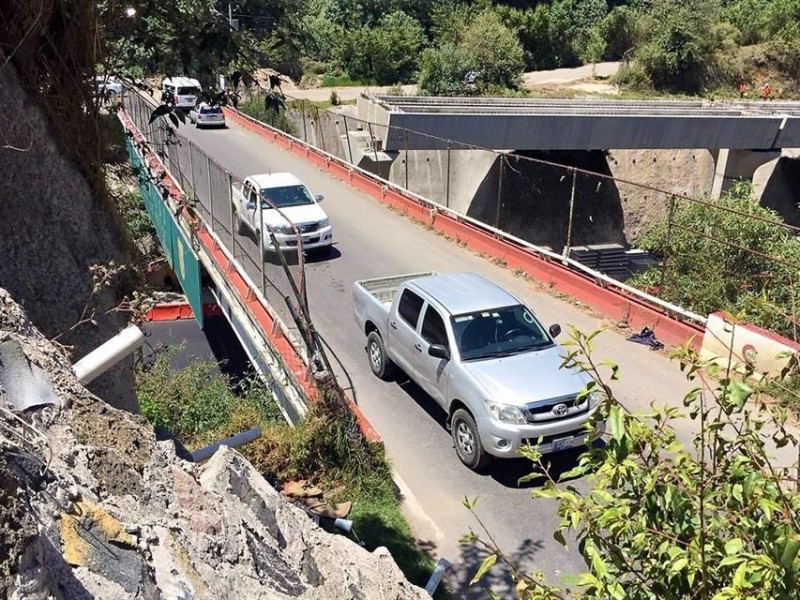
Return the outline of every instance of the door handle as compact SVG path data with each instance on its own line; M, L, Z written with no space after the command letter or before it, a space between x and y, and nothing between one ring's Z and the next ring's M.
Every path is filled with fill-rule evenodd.
M391 322L390 325L392 329L397 329L397 327L396 322Z
M421 344L418 343L414 345L415 349L416 349L420 352L422 352L422 348Z

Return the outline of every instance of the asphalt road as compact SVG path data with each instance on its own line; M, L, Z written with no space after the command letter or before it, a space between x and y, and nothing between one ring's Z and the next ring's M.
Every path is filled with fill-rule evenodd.
M551 537L558 521L555 502L531 499L530 484L518 485L516 481L530 470L523 460L495 462L485 474L472 473L458 462L449 433L443 428L444 413L413 384L406 382L381 382L370 373L364 351L365 339L352 317L351 286L357 279L428 270L479 272L524 299L546 325L557 322L589 332L610 323L569 301L549 295L543 289L415 224L303 161L234 124L223 130L199 130L182 126L179 132L200 145L218 163L239 178L258 172L291 171L305 181L313 193L326 196L322 204L332 221L337 246L329 257L312 260L307 266L308 292L312 320L341 363L340 378L346 373L351 380L356 401L384 439L388 454L405 487L407 514L421 543L454 564L446 579L460 598L486 597L478 586L466 587L484 555L473 547L460 546L459 538L478 524L462 505L462 498L478 498L476 513L505 552L524 567L545 573L554 583L562 576L582 571L583 563L575 548L566 551ZM620 400L630 408L645 410L651 401L678 404L691 387L665 354L625 340L625 332L609 330L595 338L595 359L613 359L621 365L621 380L613 385ZM236 240L236 253L255 282L261 281L253 239L231 235L226 183L218 173L209 187L204 162L194 156L193 165L196 192L205 209L210 209L208 190L213 190L214 229L225 240ZM279 265L271 264L265 269L267 297L291 323L283 298L290 289ZM505 575L499 572L490 581L502 598L510 594ZM574 454L552 457L554 472L571 467ZM184 143L182 165L186 163L188 152ZM586 490L585 480L572 483Z

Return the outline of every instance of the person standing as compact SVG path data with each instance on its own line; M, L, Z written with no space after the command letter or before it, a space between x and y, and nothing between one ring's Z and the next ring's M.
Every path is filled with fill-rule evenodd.
M761 96L763 100L770 100L771 98L772 89L769 81L766 81L763 86L761 90Z
M748 90L748 86L744 79L740 79L737 88L740 95L740 98L744 98L745 94Z

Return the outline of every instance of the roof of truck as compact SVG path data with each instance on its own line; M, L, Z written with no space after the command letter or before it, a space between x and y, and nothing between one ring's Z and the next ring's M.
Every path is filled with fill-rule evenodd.
M284 173L275 173L255 174L248 177L261 189L267 189L279 187L300 185L303 183L294 174L282 172Z
M517 299L505 290L481 276L473 273L446 273L422 277L413 280L413 285L433 298L452 314L456 315L478 311L484 309L491 309L514 305L520 303Z
M169 77L163 80L162 84L163 83L180 87L201 87L199 81L196 79L183 76L176 76L174 77Z

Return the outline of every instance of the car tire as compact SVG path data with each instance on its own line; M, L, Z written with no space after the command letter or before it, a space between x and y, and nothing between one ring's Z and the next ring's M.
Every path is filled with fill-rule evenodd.
M373 331L368 335L366 348L369 365L371 370L376 377L383 380L390 380L396 371L396 366L386 355L385 347L382 339L380 335L377 331Z
M246 227L244 222L241 218L237 211L235 219L236 219L236 229L237 233L241 235L245 234L246 230Z
M451 431L457 456L462 463L472 470L478 470L490 463L493 458L483 449L477 425L473 417L467 410L461 408L455 411L451 420Z

